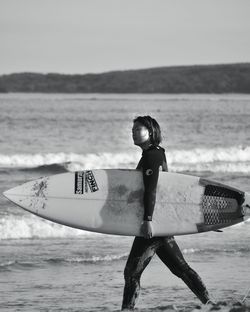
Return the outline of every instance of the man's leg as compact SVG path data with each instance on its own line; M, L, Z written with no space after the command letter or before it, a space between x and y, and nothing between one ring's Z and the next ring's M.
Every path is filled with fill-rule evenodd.
M156 252L159 257L163 262L171 271L174 274L183 280L186 284L199 299L203 303L207 303L209 300L209 296L208 292L199 275L191 268L189 266L185 260L174 238L175 237L166 237L162 238L163 242L159 247Z
M140 290L140 278L142 273L152 258L155 253L156 248L159 246L159 239L155 238L150 239L146 239L141 237L136 237L135 239L128 258L124 272L125 284L123 297L122 310L125 309L133 310L135 306L137 297L138 298Z

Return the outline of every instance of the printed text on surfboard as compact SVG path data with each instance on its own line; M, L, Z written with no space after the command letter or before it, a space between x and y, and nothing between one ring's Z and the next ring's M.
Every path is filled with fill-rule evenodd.
M99 190L98 186L93 173L91 170L87 170L89 171L81 171L75 172L75 194L83 194L88 192L89 189L91 192L95 192Z

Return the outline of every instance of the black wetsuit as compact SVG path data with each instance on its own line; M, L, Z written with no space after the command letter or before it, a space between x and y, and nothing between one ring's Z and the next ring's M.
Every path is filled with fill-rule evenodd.
M152 217L154 209L156 197L156 191L159 173L160 168L161 166L163 171L168 171L166 158L165 154L165 150L161 147L151 145L147 150L143 151L142 156L138 164L136 169L142 170L143 174L144 188L144 220L148 221L152 221Z
M134 309L135 304L139 294L140 288L140 278L142 273L154 255L156 253L162 261L171 271L174 274L183 280L187 285L203 303L209 302L209 295L199 275L192 269L189 266L185 260L173 236L170 237L155 237L148 239L141 237L136 237L129 255L124 272L125 282L122 309ZM152 146L142 152L142 157L137 167L137 168L143 171L144 190L144 220L150 221L152 219L156 197L156 190L160 168L161 166L163 171L168 171L164 148L157 146Z

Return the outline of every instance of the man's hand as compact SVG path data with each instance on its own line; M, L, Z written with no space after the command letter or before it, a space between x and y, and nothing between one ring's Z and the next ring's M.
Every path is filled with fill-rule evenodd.
M143 237L148 239L152 238L152 221L143 221L143 223L141 225L141 233Z

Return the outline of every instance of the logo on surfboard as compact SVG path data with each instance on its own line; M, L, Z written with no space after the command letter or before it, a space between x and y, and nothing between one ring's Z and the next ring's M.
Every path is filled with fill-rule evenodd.
M90 192L95 192L99 190L99 188L95 179L93 172L90 170L86 171L83 171L75 172L75 194L81 194L88 193L88 190L92 191Z

